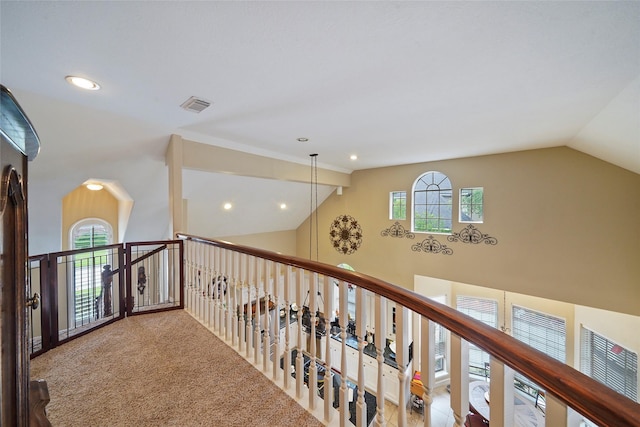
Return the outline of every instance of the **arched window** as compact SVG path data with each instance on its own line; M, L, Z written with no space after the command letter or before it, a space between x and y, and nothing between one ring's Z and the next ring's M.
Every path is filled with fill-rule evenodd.
M434 171L430 171L419 177L415 182L413 188L412 231L419 232L450 233L452 229L452 186L448 177L440 172Z
M81 220L71 228L70 237L71 238L70 245L71 249L84 249L98 246L102 246L111 244L113 240L113 232L110 224L103 220L95 218Z
M73 255L70 261L74 267L67 278L68 298L67 304L74 309L68 311L68 323L73 329L102 318L114 315L114 305L110 295L106 302L103 293L103 282L102 278L104 270L110 270L113 265L113 249L99 248L113 243L113 233L111 225L106 221L95 218L88 218L78 222L71 227L70 234L70 248L74 250L81 249L87 250Z

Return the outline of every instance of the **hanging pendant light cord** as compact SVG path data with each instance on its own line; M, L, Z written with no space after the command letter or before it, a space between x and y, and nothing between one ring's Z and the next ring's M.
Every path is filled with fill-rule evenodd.
M310 183L311 187L310 196L310 209L309 246L309 258L313 260L312 246L313 248L313 232L315 231L316 249L316 262L319 258L318 227L318 215L317 211L318 205L318 193L317 188L318 184L317 175L317 154L310 154L311 160L311 170ZM315 230L314 229L314 210L315 212ZM315 198L315 206L314 203L314 196Z

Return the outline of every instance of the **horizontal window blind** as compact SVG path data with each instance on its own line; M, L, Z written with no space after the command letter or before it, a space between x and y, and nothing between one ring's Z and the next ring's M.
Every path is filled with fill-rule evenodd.
M492 327L496 328L498 321L498 305L497 301L488 299L476 297L457 295L456 306L457 310ZM480 368L485 375L489 374L484 371L490 360L490 355L474 345L470 343L469 348L469 366Z
M632 352L602 336L588 329L581 327L581 349L580 368L583 373L591 377L633 400L637 402L638 366L638 355Z
M551 315L514 305L512 311L512 323L513 337L546 354L566 364L566 324L565 320Z

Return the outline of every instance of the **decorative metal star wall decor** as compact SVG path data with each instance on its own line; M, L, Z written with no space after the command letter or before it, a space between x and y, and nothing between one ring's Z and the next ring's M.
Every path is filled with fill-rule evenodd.
M415 239L415 234L403 227L400 223L396 221L390 228L381 231L381 235L384 237L389 236L399 238L405 237L411 239Z
M427 236L429 237L419 243L413 245L411 248L413 251L431 253L440 253L444 255L453 255L453 250L442 244L432 236Z
M483 242L489 245L497 245L497 239L486 234L481 233L477 228L470 224L464 229L458 233L453 233L449 236L448 236L447 240L451 242L456 242L461 241L462 243L477 244Z
M334 248L339 252L346 254L351 254L357 250L362 243L363 235L361 227L356 219L348 215L339 215L332 223L330 229L330 239Z

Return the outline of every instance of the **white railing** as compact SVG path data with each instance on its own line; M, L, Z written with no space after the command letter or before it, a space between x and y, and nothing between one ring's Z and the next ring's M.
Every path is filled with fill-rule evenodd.
M409 403L411 374L420 365L424 406L424 426L432 425L430 409L435 385L435 322L450 330L450 401L456 426L462 426L470 408L468 345L472 343L491 354L489 392L492 427L512 427L522 415L514 412L514 371L524 375L546 390L546 414L534 414L534 425L553 427L579 425L569 415L571 409L601 426L639 426L640 405L573 369L541 353L503 333L450 308L387 282L332 266L252 248L180 234L185 241L185 307L188 311L327 425L349 425L351 393L354 388L356 426L385 425L384 398L404 408ZM355 335L347 318L347 294L351 285L356 285ZM390 356L389 325L395 326L395 370ZM374 416L367 420L367 395L377 396ZM407 426L407 411L398 410L396 425ZM329 322L336 308L340 314L338 324L330 330ZM419 316L419 331L412 331L412 316ZM334 409L334 380L338 391L338 410ZM395 315L388 315L390 305L395 305ZM305 318L303 307L308 308L309 318ZM366 340L373 331L374 343ZM323 321L326 335L321 335Z

